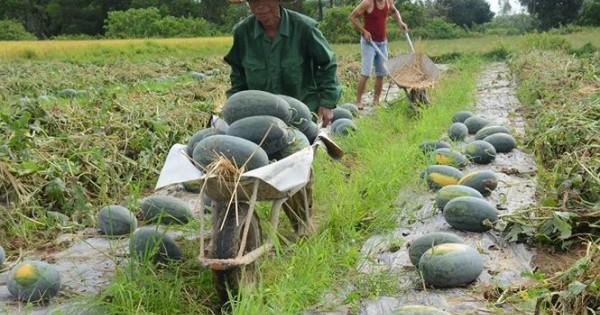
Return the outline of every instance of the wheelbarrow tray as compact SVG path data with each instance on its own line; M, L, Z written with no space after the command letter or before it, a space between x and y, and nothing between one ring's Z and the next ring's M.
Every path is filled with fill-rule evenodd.
M434 85L440 75L440 72L436 65L426 55L419 53L413 53L396 56L385 61L385 64L391 78L398 86L413 89L423 89L428 88Z
M214 201L228 201L232 200L243 201L249 201L252 197L256 181L258 181L258 187L256 200L275 200L289 197L306 185L310 177L310 170L316 149L320 146L324 147L330 156L335 159L339 159L343 154L342 150L329 138L325 132L320 132L314 144L285 158L260 168L243 173L237 179L227 181L215 175L203 174L186 154L186 145L178 144L172 146L162 169L155 189L182 182L195 181L202 185L205 193Z

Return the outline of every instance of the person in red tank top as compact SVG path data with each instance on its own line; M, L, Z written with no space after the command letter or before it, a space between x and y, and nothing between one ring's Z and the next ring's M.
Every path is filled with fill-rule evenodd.
M362 97L373 67L375 68L375 79L373 104L377 105L381 94L383 83L383 77L388 74L384 64L384 58L378 54L374 46L378 47L387 59L387 47L386 24L388 15L393 16L401 30L405 32L408 31L408 27L402 20L400 13L395 6L392 0L363 0L354 8L349 17L351 22L361 33L361 66L362 64L361 76L357 88L356 104L359 109L363 109ZM359 17L363 18L365 24L361 24Z

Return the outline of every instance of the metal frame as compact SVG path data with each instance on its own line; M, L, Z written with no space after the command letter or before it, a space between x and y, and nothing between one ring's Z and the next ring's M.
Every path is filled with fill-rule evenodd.
M235 258L223 259L217 259L206 257L204 251L204 246L205 238L204 233L201 233L200 242L200 253L198 260L202 266L215 270L227 270L250 264L263 254L271 249L273 245L273 239L269 237L266 243L259 247L244 255L243 251L245 247L252 217L253 217L257 201L263 201L259 195L259 189L260 179L253 179L252 188L252 193L249 197L249 200L241 200L244 201L249 201L249 211L244 221L244 228L239 251ZM284 197L279 198L272 200L271 213L269 222L275 231L278 227L279 217L283 204L295 193L301 190L304 195L304 201L305 205L304 210L306 219L309 215L308 211L308 201L306 197L306 192L303 187L295 191L287 192ZM201 209L201 231L204 231L205 210L203 198L201 197L205 191L206 185L203 185L199 194L200 197L198 205Z

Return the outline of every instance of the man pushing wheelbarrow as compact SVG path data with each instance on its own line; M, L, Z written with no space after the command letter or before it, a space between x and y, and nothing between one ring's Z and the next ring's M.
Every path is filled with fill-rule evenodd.
M252 15L237 24L233 32L233 45L224 59L231 67L231 87L226 93L228 97L242 90L259 90L288 96L303 102L317 115L325 128L333 118L332 109L336 107L341 95L341 86L336 76L337 64L336 55L317 26L317 22L306 16L284 8L278 0L247 0ZM287 200L283 207L296 233L302 236L310 234L313 228L312 219L312 196L313 176L311 171L310 179L303 191L301 191ZM304 218L305 194L307 199L309 217ZM241 0L237 3L247 2Z
M306 237L315 231L312 218L314 173L311 166L316 145L324 144L331 156L339 156L341 150L323 134L316 137L313 145L288 157L260 168L240 174L233 183L225 183L214 176L206 178L203 191L212 199L212 212L213 224L210 249L206 258L202 252L199 261L213 270L215 289L224 303L243 286L239 281L243 278L253 280L255 260L271 247L271 243L261 245L260 226L254 211L255 201L268 200L273 201L270 222L276 230L279 211L282 207L298 237ZM237 24L233 32L233 46L223 59L231 66L231 86L226 93L229 100L243 91L261 91L292 98L305 104L316 117L319 125L325 127L332 121L333 111L341 96L341 86L336 76L337 66L336 55L313 19L283 7L279 0L246 0L252 15Z

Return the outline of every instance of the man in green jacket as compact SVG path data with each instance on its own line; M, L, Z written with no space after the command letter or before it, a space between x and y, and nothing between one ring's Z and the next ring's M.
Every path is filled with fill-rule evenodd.
M236 25L233 34L233 46L224 59L231 67L231 87L227 92L228 97L241 90L260 90L290 96L303 102L322 118L325 126L329 123L332 117L332 110L338 102L341 94L341 86L336 75L337 66L336 55L317 26L317 22L306 16L282 7L279 0L250 0L248 4L253 14Z
M304 102L323 122L324 127L329 124L333 116L332 109L336 107L341 95L341 86L336 75L337 66L336 55L317 26L317 22L310 18L281 6L280 0L249 0L248 5L253 14L236 25L233 32L233 46L224 59L231 67L231 87L226 93L228 97L242 90L260 90L289 96ZM312 218L312 196L313 176L311 171L310 179L305 188L288 199L283 208L297 235L308 235L313 231Z

